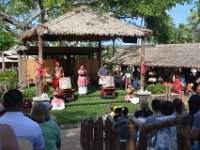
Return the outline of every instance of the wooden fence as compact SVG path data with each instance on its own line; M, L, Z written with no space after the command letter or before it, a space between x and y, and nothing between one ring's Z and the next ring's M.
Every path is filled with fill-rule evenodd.
M190 125L192 121L192 117L189 115L180 115L180 116L157 122L153 123L144 123L140 122L137 118L133 117L132 117L127 121L116 122L110 117L107 118L105 122L104 123L102 118L99 118L95 121L91 119L87 120L82 120L81 123L81 135L80 140L83 150L120 150L120 142L119 135L118 126L124 123L129 123L128 124L128 131L126 145L126 150L146 150L148 145L147 146L147 141L148 133L153 130L157 130L163 128L174 126L176 126L177 136L177 142L178 150L190 150ZM137 129L139 129L140 136L139 141L140 142L136 143L136 139Z

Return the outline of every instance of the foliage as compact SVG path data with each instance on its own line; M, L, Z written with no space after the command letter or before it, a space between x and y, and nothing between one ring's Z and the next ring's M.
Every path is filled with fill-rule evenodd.
M35 87L30 87L32 88L28 88L24 89L23 93L22 91L24 99L27 100L32 100L32 98L36 96L36 94Z
M147 29L148 28L152 30L153 30L153 35L150 40L153 42L161 44L166 44L173 43L173 41L175 34L175 27L172 21L171 17L166 14L163 14L163 16L151 16L146 18L147 25Z
M16 40L12 37L14 36L9 33L2 30L0 30L0 51L8 50L10 47L14 45L15 41Z
M153 94L163 94L164 93L166 88L165 85L159 83L155 85L150 84L152 85L147 86L147 88L145 88Z
M187 18L188 25L191 31L192 31L193 39L194 42L200 42L200 0L196 0L194 3L194 8L192 9L190 14Z
M18 86L18 73L12 70L7 70L3 72L0 72L0 82L2 85L6 85L7 87L7 89L1 89L3 90L7 90L15 88L19 87ZM5 87L0 87L3 88Z
M189 27L189 26L184 24L180 24L178 28L176 29L176 33L174 41L174 43L190 43L194 42L193 35L192 36L192 31Z

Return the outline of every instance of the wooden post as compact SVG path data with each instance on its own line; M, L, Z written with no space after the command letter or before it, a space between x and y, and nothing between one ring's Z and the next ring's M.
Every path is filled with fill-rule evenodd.
M140 132L139 138L140 136L139 141L138 148L136 149L141 150L146 150L147 148L147 142L148 134L146 130L146 127L143 123L139 128L139 134Z
M99 119L95 122L94 129L94 141L93 150L103 150L103 119L101 118L97 118Z
M165 89L166 95L166 100L168 100L169 93L168 92L168 85L164 86L166 87L166 91Z
M112 127L111 133L112 147L113 148L109 150L120 150L120 142L119 131L115 126L113 129Z
M168 90L170 91L168 92L169 96L167 97L169 97L169 101L171 101L171 87L170 84Z
M127 142L126 146L127 150L137 150L136 145L136 139L137 129L135 125L129 120L128 123L128 129L127 138Z
M177 133L177 140L178 150L190 150L190 144L191 146L190 139L190 125L192 121L192 117L188 115L180 119L178 116L178 122L176 127Z
M41 35L38 35L38 61L41 63L43 59L43 40ZM36 79L36 91L39 91L37 92L36 92L36 96L41 96L42 92L42 88L43 90L42 85L42 81L41 77L36 77L39 79Z
M101 41L99 41L99 50L97 54L97 58L99 59L99 69L101 67L102 55L102 48Z
M140 82L140 90L144 91L144 85L145 75L142 74L142 67L145 62L145 41L144 37L140 40L142 40L141 43L141 62L140 63L141 67L140 71L141 75Z
M5 69L5 60L4 57L5 59L4 54L4 50L2 53L2 70L4 73Z
M18 80L19 84L20 88L21 86L22 80L22 76L21 69L22 71L21 60L21 56L22 55L18 54L18 71L19 75L18 78L19 82Z
M105 122L105 149L107 150L111 150L112 149L111 144L112 146L111 141L111 132L112 126L110 120L107 118Z
M23 69L24 67L23 72L23 82L26 87L27 83L27 75L26 77L27 71L27 67L26 58L26 54L24 50L23 52Z
M113 52L112 56L114 56L116 50L115 45L115 39L113 39Z

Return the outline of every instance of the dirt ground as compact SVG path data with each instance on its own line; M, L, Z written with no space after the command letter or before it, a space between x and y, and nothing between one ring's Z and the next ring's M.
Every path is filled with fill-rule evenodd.
M82 150L81 146L80 145L80 128L77 128L73 129L65 129L61 130L61 134L62 144L61 150Z

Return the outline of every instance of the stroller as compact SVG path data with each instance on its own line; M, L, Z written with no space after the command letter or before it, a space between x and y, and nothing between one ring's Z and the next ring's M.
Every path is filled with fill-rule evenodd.
M115 98L116 94L115 96L115 89L116 91L114 80L115 79L111 76L105 76L107 77L102 77L102 85L100 95L102 98Z
M61 93L63 97L63 99L67 102L71 101L75 101L75 99L74 95L75 89L72 88L71 82L71 78L69 77L62 77L64 78L60 78L59 81L59 87L61 91Z

